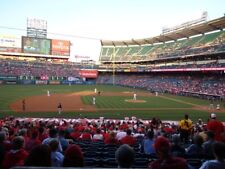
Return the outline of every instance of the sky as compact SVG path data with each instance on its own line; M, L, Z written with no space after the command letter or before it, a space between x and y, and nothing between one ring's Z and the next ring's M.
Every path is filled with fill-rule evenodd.
M73 44L71 48L71 59L73 59L75 55L88 56L94 60L98 60L101 48L100 39L107 40L125 40L147 38L156 36L162 33L162 28L166 26L169 27L178 25L191 20L200 18L202 11L208 11L208 21L225 15L225 0L138 0L0 0L0 34L26 36L27 17L46 20L48 25L48 38L53 39L59 39L70 40ZM17 28L15 29L8 29L10 28Z

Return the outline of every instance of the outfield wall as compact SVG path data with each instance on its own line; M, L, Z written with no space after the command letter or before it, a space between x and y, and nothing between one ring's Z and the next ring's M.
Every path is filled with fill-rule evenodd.
M26 79L20 78L22 77L14 76L0 76L0 85L7 84L8 86L8 84L12 85L16 84L27 85L68 85L85 84L96 84L96 80L85 79L81 78L70 78L72 77L66 78L54 78L56 79L60 79L58 80L40 79L35 79L31 77L29 77Z

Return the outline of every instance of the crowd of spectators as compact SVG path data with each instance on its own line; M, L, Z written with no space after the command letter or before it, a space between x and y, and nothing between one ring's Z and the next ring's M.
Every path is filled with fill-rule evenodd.
M185 48L173 50L169 52L166 52L162 51L162 53L158 53L156 57L157 58L163 58L174 57L178 57L190 55L196 55L196 54L200 55L207 54L218 53L224 51L225 45L223 44L215 44L217 45L207 46L203 45L199 47L193 48L195 47L190 47L185 49Z
M159 59L164 58L176 58L187 56L204 55L220 53L225 51L225 32L223 31L221 32L215 32L211 34L201 35L203 36L198 36L172 42L157 44L155 44L151 46L146 50L144 46L136 47L132 47L128 46L126 50L126 47L122 47L117 50L115 55L116 61L133 61L144 60L146 61ZM112 61L113 57L111 57L112 53L112 47L109 47L111 48L105 49L109 52L105 52L102 57L101 55L101 60L106 61Z
M23 118L17 119L12 117L8 117L0 120L0 168L7 169L14 166L55 167L113 167L128 168L132 167L157 169L158 168L164 169L171 168L180 169L203 166L201 169L207 168L204 166L216 166L225 167L224 157L225 159L225 136L223 123L216 119L216 114L212 113L210 117L209 121L204 123L197 122L193 123L188 115L178 123L172 122L163 122L159 119L153 117L152 120L141 120L134 117L130 120L96 119L41 119ZM185 135L182 134L185 125L189 125ZM193 158L200 163L191 163Z
M50 76L61 77L71 77L69 76L75 77L79 76L79 67L76 66L72 64L56 64L49 62L31 62L14 60L10 60L0 59L0 74L4 76L25 76L32 77L30 76L37 77L46 76L46 74L49 78Z
M196 75L190 76L192 75L166 74L156 74L142 75L132 74L134 75L117 74L115 77L115 84L119 85L132 87L135 88L143 88L153 92L168 93L168 92L174 94L181 94L183 95L188 93L193 94L204 94L205 96L209 95L223 97L225 96L225 77L221 75L218 76L214 75ZM113 80L113 76L108 74L106 74L99 77L97 83L110 84L112 84Z

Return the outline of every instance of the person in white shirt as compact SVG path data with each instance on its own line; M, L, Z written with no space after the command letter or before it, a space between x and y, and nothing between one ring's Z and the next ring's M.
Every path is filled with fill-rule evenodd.
M137 95L138 94L134 93L133 98L133 100L136 100L137 98L136 99Z
M97 104L96 103L96 98L94 97L93 96L92 101L93 105Z
M49 98L50 94L50 91L48 89L47 91L47 95Z
M99 128L96 130L96 134L93 135L93 140L98 141L102 141L103 139L103 135L101 134L101 130Z

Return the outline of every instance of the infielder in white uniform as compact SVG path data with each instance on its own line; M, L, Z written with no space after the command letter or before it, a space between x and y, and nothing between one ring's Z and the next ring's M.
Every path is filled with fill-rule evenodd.
M47 95L49 98L50 94L50 91L48 89L47 91Z
M133 100L136 100L137 95L138 94L134 93L133 98Z
M96 103L96 98L94 97L93 96L92 101L93 105L97 104Z

